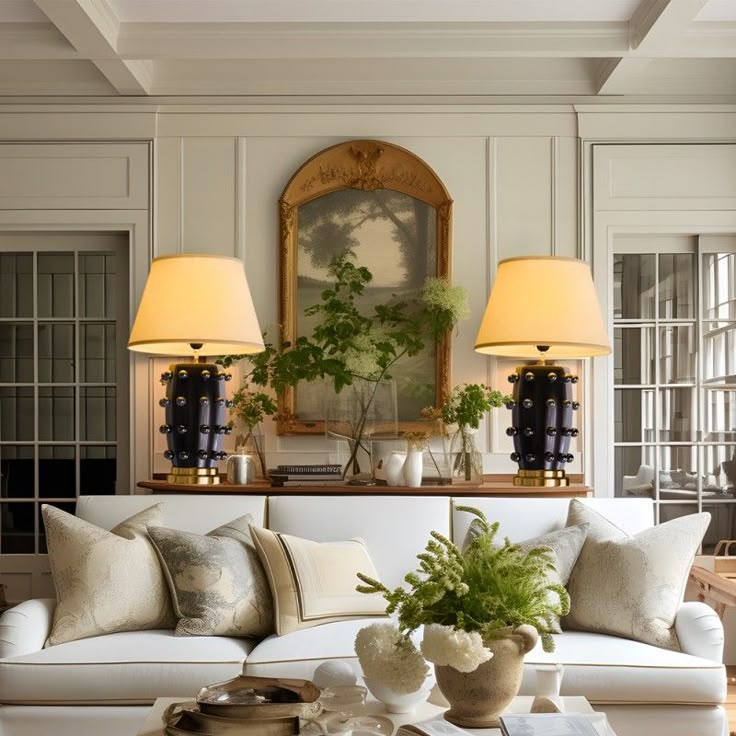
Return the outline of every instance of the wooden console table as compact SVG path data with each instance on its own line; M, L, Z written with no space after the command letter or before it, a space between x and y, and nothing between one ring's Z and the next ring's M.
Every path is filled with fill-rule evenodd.
M255 495L272 495L317 496L378 495L484 497L482 496L504 497L563 498L584 497L591 494L592 489L584 485L575 484L562 488L539 488L515 487L508 481L490 481L474 486L457 485L443 486L423 486L419 488L391 487L383 485L367 486L337 485L319 486L299 486L273 487L267 482L263 482L246 485L237 485L224 482L214 485L182 484L171 484L163 480L146 480L138 482L138 487L150 490L155 494L198 493Z

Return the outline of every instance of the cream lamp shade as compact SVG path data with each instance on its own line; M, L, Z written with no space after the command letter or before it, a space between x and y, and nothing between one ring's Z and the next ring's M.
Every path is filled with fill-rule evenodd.
M558 257L530 256L501 260L474 347L477 352L517 358L581 358L607 354L612 351L589 267L583 260ZM541 353L537 346L547 346L548 350Z
M150 271L129 339L128 348L133 351L162 355L187 355L192 353L192 345L201 345L202 355L211 355L256 353L264 350L262 335L253 304L243 264L236 258L212 255L189 254L161 257L153 260Z

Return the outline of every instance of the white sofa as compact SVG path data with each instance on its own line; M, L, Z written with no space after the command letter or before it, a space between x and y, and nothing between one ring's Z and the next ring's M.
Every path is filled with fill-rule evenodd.
M336 622L257 642L225 637L174 637L171 631L126 632L78 641L43 649L54 610L54 600L29 600L4 613L0 621L0 736L134 736L154 698L165 696L192 697L201 686L233 677L243 669L249 674L311 677L319 662L339 658L357 665L353 649L354 636L365 621ZM79 499L77 515L108 529L139 510L162 501L166 525L202 533L247 512L272 529L321 541L361 537L365 540L382 579L390 586L400 584L433 528L462 541L470 519L455 508L460 505L479 506L490 519L501 521L501 532L513 540L529 538L565 525L567 499L544 499L350 496L344 497L270 497L208 495L88 497ZM702 603L684 603L675 622L683 652L667 651L625 639L583 632L566 632L556 637L557 651L549 656L538 647L526 657L529 664L554 661L564 663L563 694L583 694L600 710L606 711L619 736L722 736L728 732L721 704L726 696L726 675L722 664L723 626L713 611ZM633 534L652 524L652 507L649 499L592 499L585 501ZM527 666L521 693L534 693L533 668Z

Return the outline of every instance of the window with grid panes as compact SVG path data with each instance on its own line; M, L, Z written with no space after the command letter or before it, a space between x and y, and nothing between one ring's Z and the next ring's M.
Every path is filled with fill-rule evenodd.
M127 360L125 353L128 290L125 239L118 235L84 233L61 236L64 244L76 244L72 249L58 250L34 246L41 238L53 243L54 236L4 236L0 256L0 554L46 553L40 505L47 502L73 514L77 497L84 494L114 494L121 480L127 484Z
M620 496L646 496L654 499L659 522L704 509L714 517L703 546L709 551L720 538L735 538L736 479L736 238L708 237L619 236L614 257L614 387L615 495Z

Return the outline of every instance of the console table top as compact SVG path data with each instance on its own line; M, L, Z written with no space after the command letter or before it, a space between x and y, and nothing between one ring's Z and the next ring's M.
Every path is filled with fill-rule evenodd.
M273 487L267 482L258 482L247 485L240 485L223 482L211 485L189 484L171 484L164 480L144 480L137 483L138 487L151 490L154 494L159 493L173 494L200 493L255 495L332 496L360 495L433 496L481 497L486 496L509 497L584 497L592 494L592 488L581 484L573 484L562 488L517 487L508 481L487 481L480 485L423 486L418 488L396 487L381 485L368 486L336 485L293 486Z

